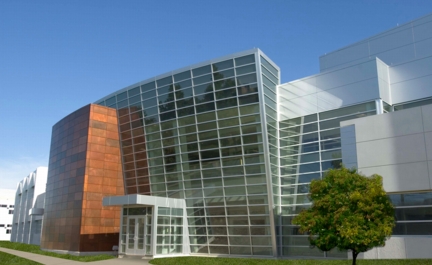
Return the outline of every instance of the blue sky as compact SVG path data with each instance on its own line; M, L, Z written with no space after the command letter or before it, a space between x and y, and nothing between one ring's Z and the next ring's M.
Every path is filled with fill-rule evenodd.
M38 166L47 166L52 126L66 115L117 90L142 80L179 68L229 54L257 47L269 56L281 69L282 83L317 73L319 56L432 12L432 1L408 0L332 1L328 0L304 1L283 0L217 1L192 0L170 1L113 1L107 0L79 1L12 1L2 0L0 6L0 187L14 189L17 183Z

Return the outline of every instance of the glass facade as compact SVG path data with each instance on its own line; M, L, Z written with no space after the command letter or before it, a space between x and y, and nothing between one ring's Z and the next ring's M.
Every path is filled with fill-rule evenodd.
M236 56L143 82L102 100L96 103L118 109L119 126L126 194L136 194L185 199L191 253L273 256L271 219L269 205L267 170L277 171L277 148L272 147L274 168L270 169L266 161L267 153L265 116L272 131L268 136L273 146L277 146L276 97L276 87L279 83L279 70L256 51L240 56ZM172 234L165 235L169 229L160 228L158 223L168 221L168 217L158 216L156 253L166 254L176 249L179 238ZM266 102L266 109L261 109L260 99Z
M320 179L325 171L331 168L339 168L342 162L341 145L340 122L343 121L377 114L375 101L337 109L281 121L279 123L280 165L280 191L276 194L280 194L280 235L279 240L280 252L284 256L308 256L347 257L346 253L337 251L324 253L316 249L310 249L307 236L300 233L297 226L292 225L292 219L304 209L310 207L311 203L308 197L310 181L314 179Z
M340 167L342 163L341 137L340 122L393 111L393 107L382 100L374 98L366 101L321 110L311 100L305 115L281 115L280 109L291 101L282 97L296 97L284 86L280 86L280 72L278 67L258 49L248 52L190 67L138 83L104 98L96 103L117 109L118 116L125 194L137 194L185 200L184 219L179 208L152 208L154 231L140 235L143 242L139 249L148 254L151 248L156 255L181 254L187 233L190 253L194 255L286 256L304 256L346 258L348 253L338 251L322 252L317 249L311 249L306 235L300 233L297 226L292 225L292 218L311 205L308 197L310 181L320 179L326 170ZM140 224L145 230L152 220L147 209L147 217L129 219L129 215L123 214L121 250L126 252L129 244L128 234ZM415 217L410 217L410 210L403 207L398 212L398 225L394 233L408 233L412 222L405 218L419 218L414 221L428 227L427 214ZM144 238L153 233L153 241ZM425 213L431 206L421 206Z

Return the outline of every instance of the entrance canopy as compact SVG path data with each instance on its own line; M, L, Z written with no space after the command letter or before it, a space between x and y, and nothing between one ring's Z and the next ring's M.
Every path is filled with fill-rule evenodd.
M133 195L105 197L103 200L103 206L122 206L122 211L120 227L119 254L142 256L158 256L187 255L190 253L189 238L185 208L186 204L184 199L178 199L143 195L133 194Z
M156 206L161 207L176 208L180 208L185 209L185 200L183 199L168 198L162 197L150 196L135 194L131 195L119 196L112 196L103 198L103 206L124 206L141 205Z

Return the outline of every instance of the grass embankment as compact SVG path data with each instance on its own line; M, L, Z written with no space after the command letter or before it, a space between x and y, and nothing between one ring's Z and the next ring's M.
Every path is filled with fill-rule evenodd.
M4 264L29 265L41 265L41 263L40 263L23 258L6 253L0 251L0 264Z
M82 262L89 262L94 261L105 260L115 258L114 256L110 255L83 256L76 256L68 254L61 254L44 251L41 250L39 246L12 242L6 241L0 241L0 247L12 249L20 251L30 252L31 253L54 257ZM21 263L24 264L40 264L38 263ZM0 262L0 264L5 264L3 263Z
M351 265L352 261L350 260L279 260L263 259L229 258L217 258L195 257L179 257L175 258L160 258L151 260L150 263L157 265L201 265ZM432 259L409 259L407 260L357 260L357 265L432 265Z

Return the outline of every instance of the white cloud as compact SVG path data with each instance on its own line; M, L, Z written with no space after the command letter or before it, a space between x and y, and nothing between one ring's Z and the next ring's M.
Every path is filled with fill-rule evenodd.
M20 158L13 160L0 158L0 189L16 189L18 183L32 172L38 167L43 166L48 167L48 160L49 159L45 158L20 157Z

